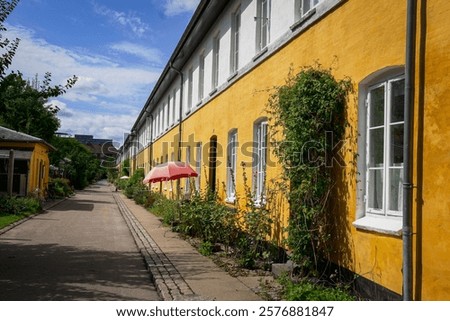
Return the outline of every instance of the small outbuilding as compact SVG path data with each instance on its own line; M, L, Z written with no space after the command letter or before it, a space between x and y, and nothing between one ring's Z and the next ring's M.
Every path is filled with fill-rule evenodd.
M48 153L56 149L43 139L19 132L0 126L0 193L8 193L20 196L25 196L31 193L44 196L48 186L50 163Z

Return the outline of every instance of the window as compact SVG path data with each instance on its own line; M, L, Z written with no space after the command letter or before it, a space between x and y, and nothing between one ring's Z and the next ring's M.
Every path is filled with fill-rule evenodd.
M191 67L188 72L188 104L186 112L187 114L193 107L193 70Z
M265 191L266 169L267 160L268 124L266 119L256 122L254 128L254 132L253 173L253 189L255 196L255 204L261 204L264 202L265 194L264 196Z
M172 118L174 124L176 120L179 120L179 115L177 115L177 109L176 100L176 96L177 90L175 89L173 89L173 104L172 111L173 115Z
M230 49L231 47L230 60L230 73L233 74L237 72L239 65L239 40L240 40L239 36L241 24L241 17L240 8L239 8L232 14L231 19L232 17L231 26L231 44Z
M270 0L257 0L257 14L255 18L256 22L256 51L257 53L262 50L266 47L269 41L270 17Z
M168 129L170 124L169 120L170 106L170 95L167 102L167 103L164 108L165 112L164 111L165 117L165 125L164 125L166 130Z
M297 0L296 3L296 12L298 12L298 16L301 17L305 15L312 9L324 0Z
M191 149L189 145L186 149L186 164L190 165L191 151ZM185 180L185 192L186 194L190 193L190 179L188 176Z
M201 173L202 155L202 145L200 141L196 146L196 160L195 158L196 166L196 171L198 175L195 179L195 186L197 191L200 191L201 185L200 186L201 180Z
M200 102L204 97L204 78L205 64L205 57L204 53L201 53L199 59L199 77L198 94L198 98Z
M389 234L401 235L402 223L403 184L403 150L404 128L404 67L395 65L376 72L362 81L359 87L359 118L358 131L362 134L358 140L358 171L356 220L353 224L358 228Z
M398 78L389 80L374 86L369 89L367 100L367 129L366 138L367 142L366 155L366 162L367 166L366 171L366 213L388 216L401 216L402 196L403 161L404 103L404 79Z
M226 202L234 202L236 198L235 183L236 178L237 160L238 143L237 136L237 130L235 129L230 132L228 136L227 157L227 182L226 186L227 196Z
M173 124L173 120L172 115L173 117L172 111L171 96L169 93L167 102L168 110L167 127L169 127Z
M217 36L213 38L213 47L212 68L212 87L213 89L217 88L218 84L219 72L219 60L220 40L219 35L217 35Z

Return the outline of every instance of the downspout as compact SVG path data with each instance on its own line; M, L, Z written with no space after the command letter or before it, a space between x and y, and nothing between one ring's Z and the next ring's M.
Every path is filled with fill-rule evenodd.
M183 103L183 95L184 77L182 72L178 69L173 66L172 62L170 62L170 68L171 68L180 75L181 82L180 91L180 99L179 118L179 122L178 131L179 135L177 159L179 161L181 161L181 156L182 136L182 123Z
M416 42L417 16L417 0L407 0L406 56L405 61L405 96L404 119L404 151L403 155L404 161L403 198L403 229L402 233L403 245L403 301L409 301L413 300L413 273L412 250L412 188L413 190L411 163L412 156L413 122L414 100L415 92L414 90L415 78Z
M184 77L182 71L174 67L172 61L171 61L169 65L173 70L179 74L181 83L180 88L179 118L178 133L179 137L178 138L178 147L177 160L181 162L181 158L182 136L182 125L183 103L183 97ZM181 193L181 186L180 179L178 179L177 182L177 199L180 199ZM179 218L181 218L181 212L179 207L178 212Z
M150 169L152 168L153 162L152 157L153 159L153 114L149 113L148 119L149 117L150 121L150 140L149 153L149 157Z

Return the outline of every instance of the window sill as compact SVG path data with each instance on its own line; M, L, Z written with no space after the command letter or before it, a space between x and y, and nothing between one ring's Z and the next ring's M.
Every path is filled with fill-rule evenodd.
M304 15L296 22L290 27L291 31L293 31L300 27L312 17L316 12L316 8L313 8Z
M236 71L232 73L227 79L228 83L229 82L235 78L238 74L238 72Z
M254 61L252 62L254 62L264 55L268 50L268 47L267 46L262 49L254 56L252 60Z
M231 204L234 205L236 201L236 198L230 197L231 198L226 198L225 201L227 204Z
M218 90L219 89L215 88L209 93L209 96L213 96Z
M367 231L376 232L383 234L391 235L396 236L402 236L402 220L399 218L390 218L369 216L365 216L353 222L353 226L354 226L358 229Z

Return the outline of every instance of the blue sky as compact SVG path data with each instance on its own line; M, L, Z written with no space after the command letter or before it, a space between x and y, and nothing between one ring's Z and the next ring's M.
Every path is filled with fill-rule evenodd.
M46 71L52 74L53 84L64 84L69 77L76 75L79 79L76 85L65 94L49 102L61 108L58 116L61 121L60 131L72 134L90 134L98 138L111 138L119 144L123 143L123 134L129 131L137 117L200 0L21 0L6 21L7 32L2 35L11 39L17 37L22 39L10 70L20 70L26 78L33 78L37 73L41 80Z

